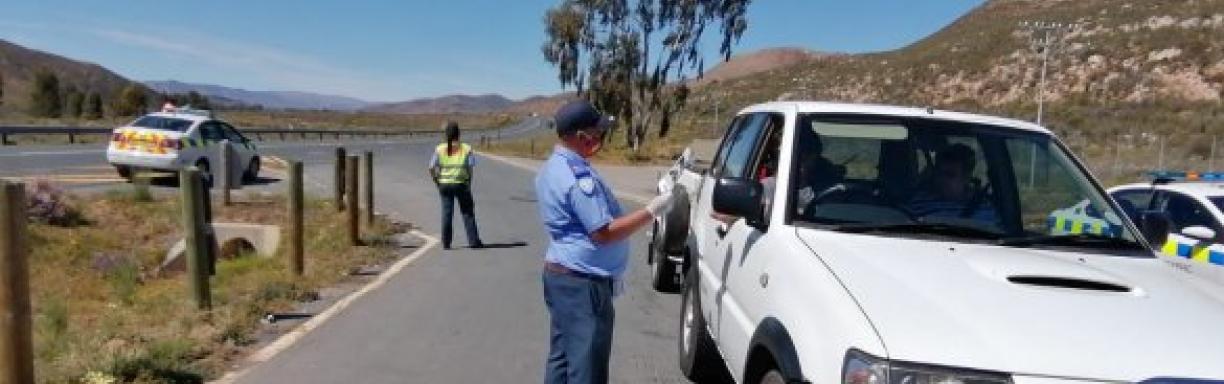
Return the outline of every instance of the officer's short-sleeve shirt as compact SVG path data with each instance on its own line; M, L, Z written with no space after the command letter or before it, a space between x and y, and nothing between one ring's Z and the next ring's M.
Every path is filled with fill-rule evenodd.
M629 246L627 239L599 246L592 240L590 234L606 226L614 219L622 215L622 210L611 189L581 156L562 146L557 146L553 153L540 169L535 181L539 214L550 240L545 259L575 271L607 277L619 278L626 269Z

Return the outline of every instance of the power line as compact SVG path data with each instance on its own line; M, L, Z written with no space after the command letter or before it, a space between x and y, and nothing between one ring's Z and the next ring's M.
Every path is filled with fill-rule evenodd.
M1036 120L1037 125L1043 124L1044 98L1047 69L1051 51L1058 50L1065 34L1077 28L1078 25L1065 23L1041 21L1022 21L1018 25L1029 32L1030 47L1041 54L1042 64L1039 87L1037 94L1038 108Z

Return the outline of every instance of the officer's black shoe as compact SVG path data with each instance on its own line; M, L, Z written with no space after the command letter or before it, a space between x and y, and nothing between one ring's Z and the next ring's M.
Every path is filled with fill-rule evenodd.
M443 245L443 249L446 250L450 250L452 249L450 245Z
M478 242L476 243L471 245L470 248L475 249L481 249L486 247L484 243L482 242Z

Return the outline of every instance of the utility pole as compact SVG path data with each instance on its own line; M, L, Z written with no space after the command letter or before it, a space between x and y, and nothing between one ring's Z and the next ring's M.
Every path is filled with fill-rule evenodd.
M1035 124L1041 125L1043 121L1045 85L1051 51L1056 50L1062 42L1062 37L1068 32L1077 28L1075 24L1039 21L1021 21L1020 27L1030 31L1030 46L1041 54L1042 65L1040 75L1040 81L1037 93L1038 110Z

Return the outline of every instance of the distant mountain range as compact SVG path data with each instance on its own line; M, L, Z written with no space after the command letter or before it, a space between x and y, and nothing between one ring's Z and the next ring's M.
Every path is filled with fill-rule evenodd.
M425 98L407 101L374 105L364 110L373 112L409 114L446 113L484 113L498 111L516 103L502 95L492 94L484 95L452 95L433 98Z
M372 104L370 102L350 97L291 91L257 91L207 84L190 83L170 80L166 81L145 81L146 86L163 93L174 93L179 94L193 91L212 98L219 98L249 105L257 105L270 109L293 109L316 110L320 109L344 111L359 110Z
M326 110L405 114L470 114L493 113L524 114L550 114L563 103L575 97L574 93L564 93L513 100L497 94L473 95L452 95L386 103L376 103L351 97L304 92L251 90L215 85L166 80L162 81L145 81L144 85L159 93L183 94L193 91L209 97L216 107L260 106L271 109ZM98 91L107 102L117 96L120 90L132 81L98 65L24 47L0 39L0 73L4 78L4 102L0 108L12 111L24 110L28 101L29 88L35 71L39 68L46 68L57 74L63 86L73 86L84 91ZM796 48L783 48L758 51L737 56L707 72L705 78L694 84L699 86L720 82L778 69L825 56Z

